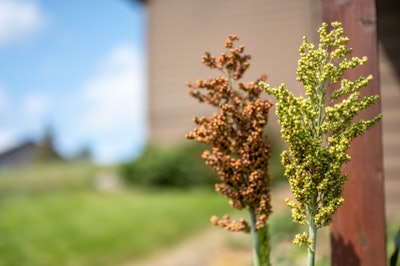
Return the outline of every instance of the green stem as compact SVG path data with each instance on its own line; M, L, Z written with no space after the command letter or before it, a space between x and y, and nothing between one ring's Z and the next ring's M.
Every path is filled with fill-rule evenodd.
M310 237L312 241L309 245L307 251L308 249L308 259L307 266L314 266L315 264L316 243L317 239L317 228L315 224L315 216L313 211L311 211L309 215L309 239Z
M314 132L314 136L319 139L320 137L321 139L321 133L320 131L321 125L324 119L324 114L325 100L326 94L323 85L320 85L318 93L317 102L312 104L316 107L318 114L316 121L313 121L313 126L314 126L313 130Z
M322 83L319 82L315 92L317 95L317 102L313 102L314 109L316 106L316 110L318 113L317 121L313 121L314 129L313 127L314 135L318 138L320 138L320 128L322 123L324 119L324 109L326 101L326 86L324 82ZM319 74L322 75L324 71L324 67L326 64L326 58L321 65L321 66L319 70Z
M261 252L259 238L258 233L256 227L256 217L255 212L253 207L249 207L250 216L251 226L252 248L253 246L253 265L256 266L262 266L261 261Z
M261 253L261 261L262 261L261 265L264 266L271 266L270 257L270 252L271 246L270 248L269 229L269 225L267 224L266 223L265 227L257 231L260 243Z

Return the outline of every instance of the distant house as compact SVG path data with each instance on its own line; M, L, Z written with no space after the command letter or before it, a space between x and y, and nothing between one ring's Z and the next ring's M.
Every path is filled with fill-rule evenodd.
M51 127L48 127L45 131L42 140L35 142L29 140L25 141L1 153L0 154L0 169L9 168L19 168L27 166L34 162L40 162L44 163L54 161L63 161L64 159L58 152L55 147L55 138L54 133Z
M19 145L9 149L0 154L0 169L9 168L15 168L24 167L28 165L33 161L35 154L37 151L38 145L32 141L25 141Z

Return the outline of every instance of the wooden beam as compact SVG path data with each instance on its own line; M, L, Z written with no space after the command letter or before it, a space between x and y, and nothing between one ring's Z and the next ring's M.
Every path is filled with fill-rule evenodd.
M335 215L333 224L331 226L331 254L333 266L386 266L386 245L384 199L384 188L382 140L382 125L379 123L363 136L355 139L352 144L349 152L352 158L350 162L344 166L343 172L351 176L345 185L344 194L345 202ZM353 56L367 56L369 60L366 64L346 73L345 78L353 80L361 76L372 74L374 78L370 85L361 91L362 96L380 94L379 83L379 76L376 9L374 0L322 0L323 21L328 22L338 21L343 23L345 34L350 38L349 47L353 47ZM360 113L358 119L370 119L381 112L381 101Z

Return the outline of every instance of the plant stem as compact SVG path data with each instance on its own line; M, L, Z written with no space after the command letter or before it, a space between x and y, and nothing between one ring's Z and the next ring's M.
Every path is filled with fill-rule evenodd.
M267 223L264 228L257 231L260 243L261 259L261 265L264 266L271 266L270 257L270 252L271 248L270 245L269 230L269 226Z
M250 216L251 226L252 247L253 249L253 265L256 266L261 266L261 254L259 238L258 233L256 227L256 217L255 212L253 207L249 207Z
M317 228L315 224L315 215L311 215L314 213L312 211L310 215L309 213L309 238L313 239L312 240L312 241L309 245L307 251L308 249L308 261L307 265L310 266L314 266L315 264L316 243L317 237Z

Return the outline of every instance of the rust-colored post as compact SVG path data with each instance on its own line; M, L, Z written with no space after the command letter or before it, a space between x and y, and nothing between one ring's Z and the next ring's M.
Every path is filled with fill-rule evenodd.
M353 142L350 149L351 161L343 167L343 172L351 176L345 185L344 194L345 202L335 215L333 224L331 226L331 254L333 266L386 266L386 247L384 197L384 186L382 150L382 124L378 123L363 136L356 138ZM375 0L322 0L323 21L327 22L338 21L343 23L345 34L350 38L349 47L353 47L353 56L367 56L369 60L365 65L345 74L345 78L353 80L360 76L373 75L374 79L368 87L361 90L362 95L380 94L379 81L377 30L377 24ZM358 118L371 118L381 112L381 101L363 111Z

